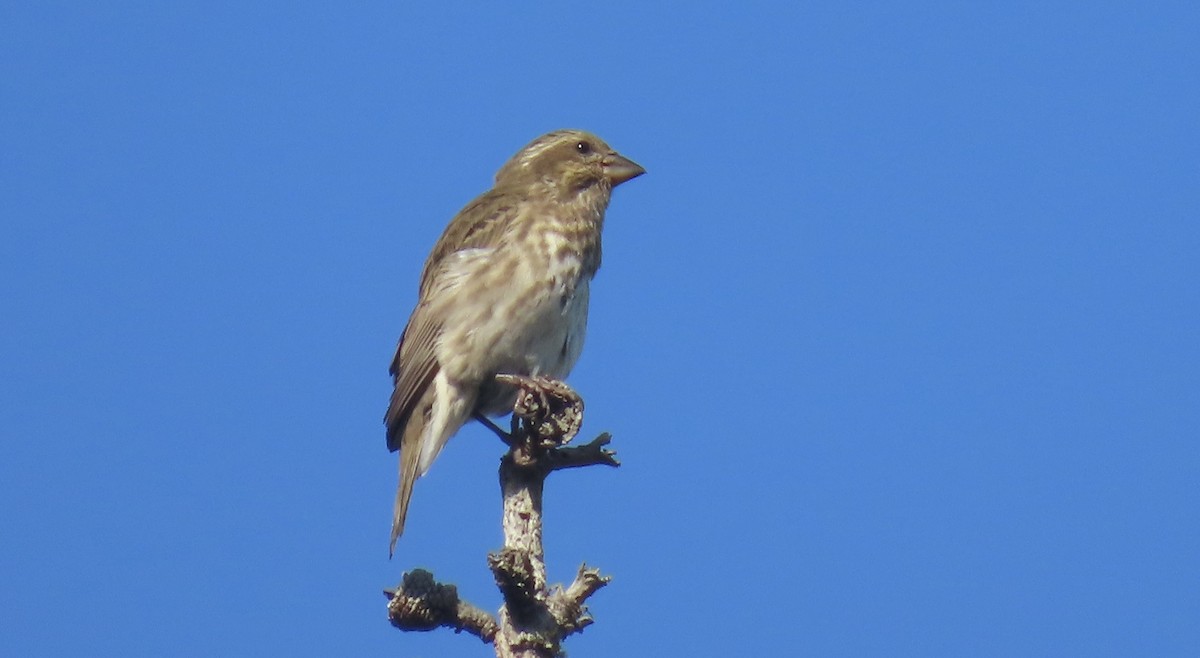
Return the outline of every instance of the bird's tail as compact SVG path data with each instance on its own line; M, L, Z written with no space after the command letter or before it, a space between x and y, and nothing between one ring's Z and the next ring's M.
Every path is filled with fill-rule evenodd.
M399 480L394 507L394 512L389 551L389 557L393 556L396 544L403 531L415 480L419 475L418 469L421 453L419 449L419 438L425 427L425 423L419 422L417 418L412 418L404 430L405 435L401 444L399 463Z

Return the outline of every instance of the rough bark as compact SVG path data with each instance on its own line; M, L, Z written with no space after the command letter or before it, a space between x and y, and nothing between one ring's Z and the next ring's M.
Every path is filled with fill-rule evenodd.
M511 430L508 434L493 426L510 447L501 461L499 474L503 501L504 547L488 555L488 562L504 601L497 617L458 599L455 586L437 583L429 572L418 569L406 574L397 590L389 592L388 616L393 625L402 630L430 630L443 626L472 634L493 645L498 658L549 658L562 655L562 640L593 623L585 604L587 599L610 581L597 570L582 564L573 582L567 587L548 585L542 540L542 498L546 476L557 470L595 465L620 466L613 453L605 447L611 439L606 432L583 446L565 446L577 433L582 422L583 404L579 396L562 382L547 379L501 375L496 378L521 390L514 408Z

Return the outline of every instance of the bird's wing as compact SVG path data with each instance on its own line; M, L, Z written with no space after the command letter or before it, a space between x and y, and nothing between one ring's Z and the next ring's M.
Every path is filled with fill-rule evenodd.
M385 418L388 448L392 451L400 449L404 429L422 397L432 384L440 369L437 359L437 348L445 315L440 306L453 301L453 290L474 273L493 252L502 234L517 213L520 196L509 190L493 189L477 198L459 212L435 245L422 273L419 301L400 340L389 370L393 377L395 386Z
M495 247L517 214L525 195L519 189L493 188L475 199L461 210L449 224L433 248L422 272L420 286L420 299L427 299L431 288L440 274L445 271L444 260L453 254L466 250Z
M417 402L434 381L439 369L436 357L436 345L441 324L431 317L424 304L419 304L413 313L399 343L390 368L394 383L394 390L385 416L388 449L393 452L399 449L404 428L415 409Z

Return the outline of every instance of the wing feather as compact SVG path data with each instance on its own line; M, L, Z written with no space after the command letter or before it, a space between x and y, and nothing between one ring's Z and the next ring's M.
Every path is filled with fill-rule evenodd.
M477 266L492 253L517 213L523 194L512 188L495 188L479 196L460 211L447 227L435 245L421 275L418 303L400 340L389 369L394 381L394 390L385 416L388 449L394 452L400 448L404 430L420 401L433 383L441 368L436 355L443 327L444 306L453 303L454 289L478 270Z
M421 303L414 311L399 343L389 371L393 377L394 388L385 417L388 450L393 451L399 450L404 429L415 410L417 403L432 384L439 370L436 354L437 341L441 330L440 323L430 317L427 304Z
M524 191L508 188L493 188L475 199L461 210L447 227L433 248L422 272L420 286L420 299L427 299L438 275L443 269L443 261L452 254L463 250L495 247L511 224L525 195Z

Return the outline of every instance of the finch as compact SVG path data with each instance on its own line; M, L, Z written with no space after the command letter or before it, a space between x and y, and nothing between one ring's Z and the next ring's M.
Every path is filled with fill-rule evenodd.
M464 207L451 221L431 251L421 273L418 300L400 340L389 371L395 385L385 417L388 450L399 451L399 477L389 550L391 556L402 532L415 480L425 474L449 439L473 416L499 416L511 411L517 390L494 380L499 373L563 379L578 360L584 342L591 281L601 263L601 231L613 188L646 172L641 166L622 156L595 135L579 130L560 130L538 137L511 157L496 173L494 186Z

